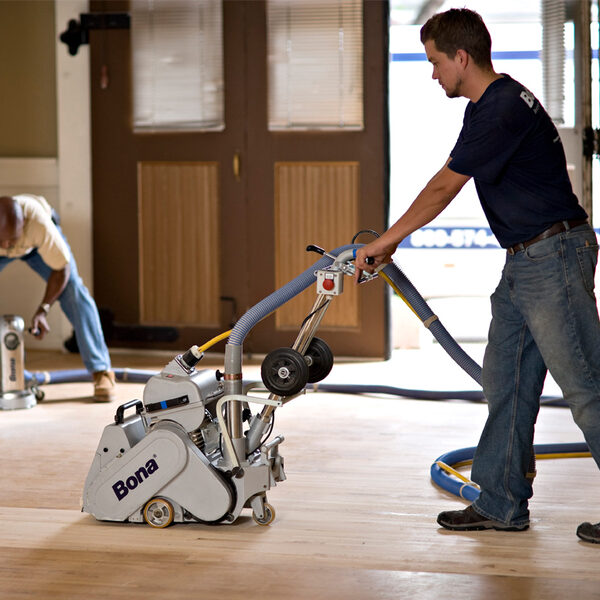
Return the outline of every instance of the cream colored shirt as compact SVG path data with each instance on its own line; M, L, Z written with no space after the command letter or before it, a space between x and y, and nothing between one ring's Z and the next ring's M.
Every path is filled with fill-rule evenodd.
M45 198L30 194L12 196L22 208L24 219L23 234L11 249L0 249L0 256L6 256L12 258L20 258L36 248L43 261L53 270L61 270L69 263L70 255L67 245L51 218L52 210Z

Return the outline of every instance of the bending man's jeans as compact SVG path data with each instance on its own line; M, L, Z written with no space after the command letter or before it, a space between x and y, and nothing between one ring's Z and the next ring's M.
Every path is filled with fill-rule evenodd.
M73 327L81 357L85 367L91 373L110 369L111 365L109 353L105 342L96 304L79 276L75 260L69 246L70 260L70 275L67 285L58 299L61 308ZM9 263L15 260L21 260L25 262L46 281L49 277L52 270L42 259L36 249L28 254L18 259L0 256L0 271ZM57 224L57 226L68 247L68 242Z
M560 387L576 423L583 432L596 463L600 466L600 325L594 292L594 276L598 253L597 237L589 225L583 225L534 244L520 252L507 256L500 283L491 298L492 318L482 372L483 389L489 405L489 415L475 454L471 477L481 486L481 494L473 505L482 516L512 525L519 525L529 521L528 500L532 495L532 482L526 476L530 460L536 419L547 369Z

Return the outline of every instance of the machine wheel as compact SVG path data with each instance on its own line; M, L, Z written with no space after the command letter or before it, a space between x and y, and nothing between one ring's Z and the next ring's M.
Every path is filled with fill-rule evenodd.
M290 396L298 393L307 385L309 374L309 368L304 358L300 353L293 349L284 347L272 351L264 358L261 368L261 373L262 381L270 392L280 396Z
M157 528L164 528L169 526L173 522L174 516L174 510L172 504L168 501L162 498L157 497L148 501L144 508L143 514L145 522L151 526Z
M315 383L324 379L330 372L333 366L334 360L333 355L328 345L320 338L314 337L311 342L304 356L308 358L309 372L308 383Z
M41 390L37 386L33 386L30 388L35 397L37 402L40 402L44 400L45 396L45 392Z
M275 510L271 504L264 502L264 514L262 519L260 518L253 512L252 516L254 521L259 525L263 526L267 526L271 524L274 520L276 515Z

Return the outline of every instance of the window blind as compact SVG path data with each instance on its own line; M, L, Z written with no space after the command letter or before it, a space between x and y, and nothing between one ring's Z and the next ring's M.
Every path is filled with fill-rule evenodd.
M222 0L131 0L132 69L133 75L133 123L135 131L176 130L224 130Z
M270 130L304 129L363 129L363 23L362 0L267 0L268 52L268 121Z
M565 76L565 35L564 28L566 11L565 0L543 0L542 5L543 37L542 42L542 55L544 95L544 105L555 124L564 124Z

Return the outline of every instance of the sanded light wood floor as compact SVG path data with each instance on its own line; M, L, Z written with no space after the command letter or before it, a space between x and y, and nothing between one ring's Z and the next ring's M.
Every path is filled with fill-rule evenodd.
M432 485L428 471L433 460L448 450L475 445L485 419L486 405L452 401L436 402L393 398L308 393L278 410L274 431L286 437L281 447L288 479L270 491L268 499L278 514L271 527L258 527L247 514L232 525L179 524L160 531L145 525L100 522L79 510L83 483L104 426L112 421L117 404L142 396L142 384L119 384L117 403L96 405L87 400L90 383L46 385L46 399L31 410L0 412L0 599L79 599L305 599L528 599L552 600L600 598L600 547L579 542L574 530L582 520L600 520L600 475L591 458L539 461L530 531L516 533L498 532L451 533L439 528L434 520L440 510L464 507L466 503ZM428 366L424 380L433 388L464 383L456 368L438 356L410 350L390 363L337 364L327 381L373 383L411 387L418 382L416 365ZM581 442L583 438L565 409L543 407L538 422L536 443ZM28 370L79 368L78 356L31 352L27 358ZM160 369L170 355L114 356L115 366ZM257 366L244 367L245 378L258 379ZM218 357L207 361L204 368L221 368Z

